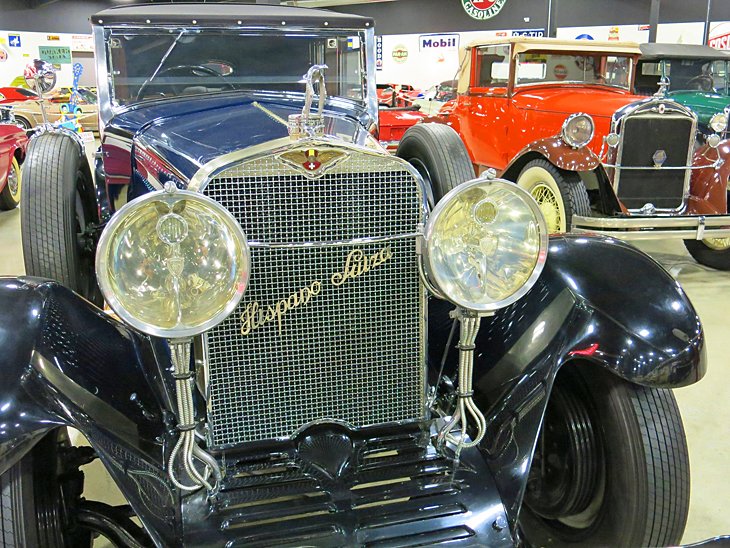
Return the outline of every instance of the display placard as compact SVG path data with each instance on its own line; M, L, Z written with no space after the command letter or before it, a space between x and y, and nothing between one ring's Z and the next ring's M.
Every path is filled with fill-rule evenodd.
M39 58L53 64L70 64L72 63L70 46L38 46L39 50Z

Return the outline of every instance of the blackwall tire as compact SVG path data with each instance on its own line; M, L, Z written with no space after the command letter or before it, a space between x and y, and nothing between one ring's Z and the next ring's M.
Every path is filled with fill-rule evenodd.
M730 271L730 238L721 238L723 239L701 240L684 240L684 244L689 253L698 263L712 268L717 270L726 271ZM727 248L719 242L727 241Z
M475 178L475 172L468 153L464 144L456 131L447 125L435 123L425 123L415 125L408 129L400 141L396 154L413 165L431 186L435 204L448 192L462 183Z
M24 117L20 116L16 114L15 117L15 123L23 129L27 131L33 127L33 125L29 120Z
M89 171L83 169L79 146L71 137L60 133L48 132L33 138L29 144L23 171L24 196L21 205L21 225L24 261L27 275L54 279L99 306L103 302L95 279L93 250L85 249L81 235L88 223L93 222L95 214L88 189L91 185Z
M0 496L1 500L0 513L0 540L3 548L28 548L32 547L55 548L90 548L92 539L89 532L78 528L73 532L68 531L64 524L63 507L58 481L59 453L61 446L68 443L65 429L57 429L48 434L16 464L0 476Z
M588 194L584 184L577 173L559 169L545 159L536 159L527 163L520 173L516 181L518 185L528 191L537 202L546 219L550 233L564 233L570 231L573 215L590 216L591 212Z
M0 193L0 210L11 210L16 208L19 203L22 190L21 169L16 158L13 157L7 177L6 183L3 189Z
M586 365L578 367L569 365L560 372L551 398L530 474L530 480L519 520L520 528L529 546L601 546L624 547L666 546L679 544L686 524L689 506L689 461L684 429L672 391L633 385L606 372ZM555 443L562 417L573 417L572 443L562 445L585 457L593 450L593 458L571 467L556 466ZM548 490L561 485L568 487L563 498L552 496ZM556 395L562 395L563 403L557 403ZM566 507L572 510L561 514Z

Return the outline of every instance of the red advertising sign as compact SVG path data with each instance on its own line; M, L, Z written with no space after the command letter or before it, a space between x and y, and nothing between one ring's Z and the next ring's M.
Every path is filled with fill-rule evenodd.
M730 50L730 33L729 33L709 38L708 45L714 48L726 50Z
M462 5L467 14L474 19L481 20L488 19L498 14L506 2L508 0L462 0Z

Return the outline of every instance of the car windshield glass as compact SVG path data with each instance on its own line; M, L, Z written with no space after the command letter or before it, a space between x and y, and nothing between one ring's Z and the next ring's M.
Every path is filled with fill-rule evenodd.
M251 32L207 29L185 30L162 29L148 30L107 29L108 69L111 76L112 98L115 105L124 105L150 99L188 95L196 95L237 90L304 91L303 76L313 64L326 64L328 68L325 73L328 95L363 101L365 94L365 33L334 31L319 34L268 32Z
M555 83L574 83L611 86L629 90L630 85L632 62L631 57L596 53L569 54L563 53L537 52L526 52L518 55L517 62L515 84L520 85Z
M669 91L700 91L717 93L723 95L728 95L728 62L724 60L690 59L666 59L658 63L642 63L637 79L647 80L651 78L657 82L662 73L670 79Z

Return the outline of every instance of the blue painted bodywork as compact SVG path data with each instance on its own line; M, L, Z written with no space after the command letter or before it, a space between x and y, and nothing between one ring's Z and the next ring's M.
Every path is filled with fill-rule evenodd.
M236 92L229 94L142 103L116 115L107 127L108 132L125 134L130 137L141 138L156 149L159 153L187 177L192 177L201 166L221 155L287 136L288 132L285 122L290 115L301 113L304 102L303 96L287 98L259 93ZM328 123L328 133L351 136L356 142L363 139L366 132L358 116L363 116L366 111L353 109L355 102L346 108L329 102L325 113Z

